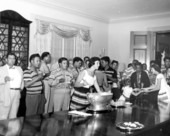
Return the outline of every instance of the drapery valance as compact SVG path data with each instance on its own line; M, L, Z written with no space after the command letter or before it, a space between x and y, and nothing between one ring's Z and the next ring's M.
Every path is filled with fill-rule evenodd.
M53 31L54 32L61 37L66 38L74 38L72 37L80 36L81 37L83 41L91 41L90 30L85 30L77 28L78 29L74 28L63 28L56 24L54 24L47 22L39 20L37 20L37 32L35 33L38 33L42 35L46 34Z
M46 34L50 32L50 23L43 21L37 20L37 29L36 33L42 34L42 35Z

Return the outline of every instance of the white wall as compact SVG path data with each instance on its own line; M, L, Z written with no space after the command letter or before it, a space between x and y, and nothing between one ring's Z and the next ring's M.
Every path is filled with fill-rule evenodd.
M35 41L34 35L36 31L35 15L36 16L37 15L58 20L89 27L91 28L92 44L92 56L98 56L102 49L105 48L105 54L110 56L112 60L113 59L119 60L120 64L121 63L129 64L130 44L130 32L133 31L146 31L149 29L147 28L165 26L170 26L169 21L170 23L170 17L168 18L161 18L157 19L133 21L129 22L114 23L108 24L83 17L77 15L71 14L57 10L54 10L54 8L50 8L43 6L25 2L22 0L3 0L5 1L1 1L0 7L0 11L7 10L12 10L16 11L29 20L34 21L31 23L30 30L30 54L36 52L34 47L36 46Z
M0 11L7 10L13 10L21 14L22 16L31 21L34 21L31 23L30 30L30 50L29 52L30 54L36 52L34 46L36 46L35 41L34 35L36 31L36 29L35 16L39 15L47 18L51 18L55 20L59 20L76 24L89 27L91 28L92 46L92 56L98 56L102 49L105 48L107 52L108 38L108 25L105 23L98 21L97 21L76 15L70 14L53 9L55 8L50 8L43 6L30 3L22 1L23 0L2 0L0 6Z
M142 20L136 21L116 23L109 24L109 32L108 49L108 55L113 59L119 60L121 64L122 63L125 63L126 65L129 63L130 53L130 32L133 31L145 31L150 30L150 28L166 26L170 26L169 21L170 23L170 17L168 18L162 18Z

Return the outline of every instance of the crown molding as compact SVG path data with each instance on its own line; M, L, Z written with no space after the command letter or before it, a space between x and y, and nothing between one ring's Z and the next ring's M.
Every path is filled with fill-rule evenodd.
M32 19L36 20L45 21L46 23L47 19L49 23L53 24L57 25L55 24L62 25L70 27L73 27L77 29L90 30L90 31L93 30L92 27L80 25L81 24L77 24L65 21L52 18L43 16L36 14L31 14Z
M132 21L147 20L161 18L165 18L170 17L170 12L167 12L163 13L155 14L140 16L131 17L116 19L110 19L109 22L110 24L115 23L129 22Z
M60 5L54 2L52 2L45 0L35 0L37 1L33 0L21 0L23 1L38 5L44 6L49 8L53 8L53 9L64 12L70 14L76 15L82 17L83 17L97 21L104 22L102 23L107 23L107 24L109 23L109 19L101 16L93 15L83 12L80 10L73 9L68 7L66 7L62 5Z
M102 22L108 24L118 23L127 22L143 20L155 19L159 18L163 18L170 17L170 12L169 12L154 14L139 16L129 17L124 17L117 19L109 18L111 19L98 15L92 15L92 14L81 11L81 9L79 10L68 7L65 6L56 2L54 1L56 0L51 1L45 0L19 0L23 2L28 2L33 4L40 5L45 7L52 8L56 10L61 12L61 11L66 13L69 14L78 15L76 16L84 17L88 19L92 19L93 20Z

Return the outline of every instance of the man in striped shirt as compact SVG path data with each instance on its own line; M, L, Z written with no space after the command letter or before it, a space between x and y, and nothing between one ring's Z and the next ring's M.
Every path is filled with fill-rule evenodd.
M119 98L120 96L120 90L116 87L117 88L113 88L113 83L117 83L118 81L117 77L117 73L115 69L114 71L114 69L110 67L110 58L107 56L105 56L101 58L101 64L103 68L103 72L106 74L109 87L108 89L112 91L113 93L113 98L114 100Z
M109 86L109 90L110 89L112 88L112 84L115 83L117 83L118 79L117 81L117 74L116 70L115 70L109 66L110 62L110 58L107 56L103 57L101 59L101 64L103 68L103 72L106 74Z
M30 63L31 65L29 69L24 71L24 86L25 86L27 90L26 95L26 115L33 115L43 113L42 102L43 97L42 96L43 82L42 84L43 74L39 69L40 65L41 62L39 54L32 54L30 57Z

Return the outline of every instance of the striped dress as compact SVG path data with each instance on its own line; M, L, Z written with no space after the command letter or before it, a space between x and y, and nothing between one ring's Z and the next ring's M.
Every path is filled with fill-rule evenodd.
M164 78L163 73L162 75L161 73L157 75L156 80L156 85L159 78L161 81L160 89L158 95L158 101L170 102L170 88L167 83L165 77Z
M88 82L89 85L81 87L76 87L74 88L75 90L72 96L70 106L70 110L81 110L86 109L89 105L89 101L87 99L87 93L90 93L90 86L94 85L94 83L96 80L96 76L93 77L89 75L87 71L85 69L85 74L82 81L81 81L82 83L84 79L87 83Z

